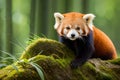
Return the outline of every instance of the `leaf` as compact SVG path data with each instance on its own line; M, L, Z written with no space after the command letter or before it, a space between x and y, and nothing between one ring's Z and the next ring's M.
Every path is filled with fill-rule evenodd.
M42 66L41 68L38 64L31 62L30 64L35 68L39 75L41 79L41 80L45 80L44 77L44 75L42 71Z
M18 59L14 56L11 54L7 52L3 51L0 50L2 52L6 54L12 58L10 59L16 60L14 61L18 61Z
M12 65L12 66L19 74L19 70L17 66L13 64Z
M7 66L6 64L1 64L0 62L0 68Z

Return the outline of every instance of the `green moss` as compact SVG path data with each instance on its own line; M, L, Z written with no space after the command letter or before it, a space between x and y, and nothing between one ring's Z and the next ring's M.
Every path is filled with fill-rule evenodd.
M37 55L33 57L28 59L29 62L38 62L36 61L47 59L47 58L54 59L54 58L50 56L41 55Z
M92 59L92 60L87 62L83 65L76 69L71 69L70 64L70 63L74 57L72 51L70 50L64 45L56 41L48 39L42 38L34 40L30 43L26 49L26 52L25 50L20 58L20 61L14 63L14 65L18 68L19 72L15 70L12 66L12 65L6 67L0 70L0 80L40 80L40 77L37 72L36 69L29 64L31 62L37 63L38 65L42 67L44 73L45 79L46 80L120 80L119 75L120 77L120 59L113 60L107 61L103 61L99 59Z
M96 79L99 80L113 80L115 78L111 78L113 77L107 73L106 73L99 71L96 76Z
M76 79L84 80L88 80L88 78L82 73L83 72L77 69L73 69L75 70L72 70L73 75L75 76L73 80L78 80Z
M120 65L120 58L118 58L114 60L109 60L109 62L112 62L110 63L115 64Z
M88 61L86 64L81 67L80 68L81 72L82 70L82 75L83 73L85 77L86 75L86 79L88 77L92 80L111 80L115 79L116 80L111 74L104 72L106 71L101 71L101 69L97 67L92 64L91 65Z
M65 67L69 66L69 65L72 60L71 58L67 58L63 59L56 59L57 64L58 63L65 68Z
M39 55L37 55L29 59L30 62L35 62L43 68L44 72L44 73L46 80L114 80L112 79L117 80L117 78L115 78L115 75L112 75L108 73L105 71L101 71L101 68L98 68L96 67L92 64L88 62L87 62L82 66L77 69L71 69L69 65L70 61L67 60L70 60L66 58L64 59L57 59L51 56ZM2 71L4 71L4 74L3 76L0 75L0 79L11 80L26 80L26 79L30 80L34 79L39 80L39 77L37 73L34 68L27 64L24 65L26 65L25 67L21 67L21 64L17 63L16 64L16 65L19 69L20 72L15 71L12 66L9 66L1 70L0 69L0 73L1 75L1 71L3 73ZM7 72L11 71L10 72L10 73ZM69 62L66 62L67 61ZM3 77L4 76L6 77Z
M51 56L49 55L53 56L52 55L56 57L56 56L61 58L65 58L69 56L70 57L71 56L72 58L72 54L73 54L71 50L69 50L66 46L61 43L57 42L57 41L44 38L41 38L34 40L33 43L30 44L26 49L26 51L24 51L21 57L20 58L20 59L33 57L34 56L38 54L42 54L41 55L43 54L47 56Z
M39 78L38 74L33 70L28 68L28 69L19 70L21 71L19 73L15 72L11 71L13 72L10 72L8 76L2 79L5 80L28 80L26 79L31 80L38 80Z
M25 79L31 80L35 80L33 79L37 80L41 78L39 76L33 67L28 64L24 64L24 66L20 65L22 64L17 63L14 65L18 68L19 72L18 71L14 69L15 68L11 66L13 65L7 66L9 67L4 68L1 70L0 71L0 80L27 80Z

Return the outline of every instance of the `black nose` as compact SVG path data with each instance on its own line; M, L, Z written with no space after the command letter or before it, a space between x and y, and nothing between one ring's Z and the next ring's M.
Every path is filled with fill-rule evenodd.
M75 36L75 34L71 34L71 37L74 38Z

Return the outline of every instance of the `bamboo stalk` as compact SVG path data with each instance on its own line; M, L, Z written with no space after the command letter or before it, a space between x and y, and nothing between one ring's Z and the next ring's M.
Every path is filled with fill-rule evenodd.
M31 35L32 37L34 33L35 35L35 20L36 8L35 10L36 6L36 0L31 0L31 5L30 18L30 32L29 33L31 39Z
M6 0L6 51L12 54L13 52L13 48L11 43L13 38L13 33L12 20L12 0Z

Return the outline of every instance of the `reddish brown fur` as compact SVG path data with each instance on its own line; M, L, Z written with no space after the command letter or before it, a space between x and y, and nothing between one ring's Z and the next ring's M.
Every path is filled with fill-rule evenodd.
M116 50L112 42L105 33L98 29L99 28L93 27L94 37L94 43L95 49L95 53L93 57L99 57L104 59L105 58L113 59L117 58Z
M94 36L94 40L95 54L94 52L93 57L97 57L103 59L113 59L117 58L117 56L115 48L112 42L108 37L107 35L106 37L106 34L94 26L93 27ZM89 29L84 20L83 21L83 17L85 14L78 13L74 12L71 13L62 14L64 15L64 19L62 21L61 26L59 26L57 30L60 35L62 36L63 32L64 27L65 29L64 25L69 24L73 24L71 25L77 24L81 26L81 30L82 28L84 32L84 27L87 26L88 31ZM87 34L89 34L88 32Z
M77 25L75 24L80 25L80 27L84 32L85 34L85 26L89 32L89 29L82 17L83 17L84 14L76 13L77 12L72 12L70 13L66 14L62 14L64 15L64 19L63 19L61 24L60 27L58 27L57 31L61 37L63 34L63 30L66 26L65 25L71 24L72 25ZM88 31L87 35L89 33ZM71 26L73 27L75 26Z

